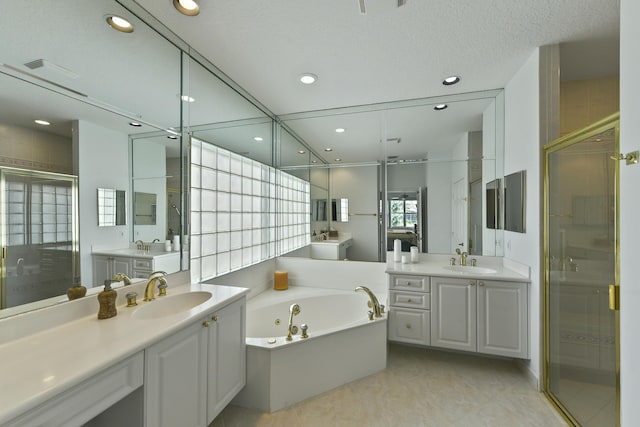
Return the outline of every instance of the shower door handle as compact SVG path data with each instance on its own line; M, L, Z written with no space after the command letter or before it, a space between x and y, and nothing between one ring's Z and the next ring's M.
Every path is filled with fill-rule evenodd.
M620 308L620 303L619 286L618 286L614 284L610 284L609 287L609 306L610 310L613 310L618 311Z

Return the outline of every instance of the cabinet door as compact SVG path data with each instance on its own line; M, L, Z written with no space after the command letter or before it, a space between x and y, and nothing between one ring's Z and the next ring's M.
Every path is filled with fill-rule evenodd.
M207 420L209 424L244 386L246 382L246 370L245 307L245 297L217 311L211 318L211 325L209 332L208 387L207 408Z
M113 257L114 261L112 274L110 278L114 275L118 273L125 273L128 277L131 273L131 259L129 258Z
M389 312L388 327L389 340L393 341L423 345L430 345L430 310L420 310L404 308L392 307Z
M113 262L111 257L99 255L93 255L93 285L102 285L106 279L112 279Z
M477 289L478 295L478 352L520 358L528 358L528 284L479 280Z
M148 348L145 353L145 426L150 427L206 427L206 411L207 375L207 330L200 321Z
M471 351L476 351L476 280L449 278L442 278L432 277L431 282L431 310L432 314L431 325L431 346Z

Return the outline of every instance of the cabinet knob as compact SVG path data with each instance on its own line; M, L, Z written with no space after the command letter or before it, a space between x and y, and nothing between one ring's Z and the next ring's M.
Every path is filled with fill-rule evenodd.
M483 282L479 282L479 286L485 286L485 283Z
M411 329L411 324L406 324L406 328L409 329Z
M211 320L215 322L219 321L218 320L218 316L217 315L213 315L215 316L212 316Z
M407 302L410 303L412 302L412 299L410 298L408 298Z
M209 327L210 325L211 324L207 321L204 321L203 324L204 327Z
M469 285L471 286L475 286L475 281L470 281Z

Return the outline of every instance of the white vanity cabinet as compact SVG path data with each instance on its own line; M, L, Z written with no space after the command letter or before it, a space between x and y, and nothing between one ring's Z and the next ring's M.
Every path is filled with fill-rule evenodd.
M123 273L130 277L131 273L131 259L128 257L119 257L103 255L93 255L93 285L102 285L106 279L112 279L115 274L119 273Z
M520 282L432 277L431 282L432 303L431 308L431 346L519 358L529 357L528 346L528 284Z
M428 277L389 275L389 310L388 333L389 340L399 342L423 345L430 345L431 341L431 305L430 282Z
M196 426L206 427L245 385L246 359L245 328L245 299L244 297L200 319L181 331L148 348L145 353L145 425L149 427Z
M101 284L107 279L112 279L115 274L119 273L123 273L132 278L147 278L152 272L157 271L174 272L179 270L179 252L173 253L161 253L156 255L142 256L119 256L100 254L93 254L93 280L94 284Z

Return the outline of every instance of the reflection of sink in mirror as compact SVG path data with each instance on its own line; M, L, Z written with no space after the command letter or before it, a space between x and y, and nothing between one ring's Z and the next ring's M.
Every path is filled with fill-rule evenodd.
M454 266L445 266L444 268L451 271L463 273L489 274L497 273L497 270L489 268L473 266L464 266L456 265Z
M209 300L212 296L211 292L201 291L194 291L170 296L162 297L150 302L148 302L136 309L132 317L139 320L148 320L155 319L180 313L191 309Z

